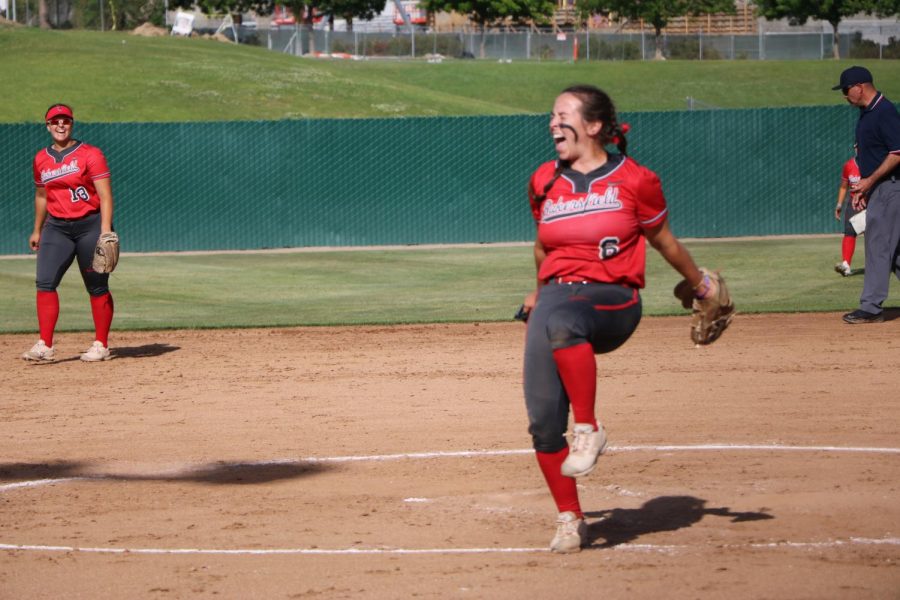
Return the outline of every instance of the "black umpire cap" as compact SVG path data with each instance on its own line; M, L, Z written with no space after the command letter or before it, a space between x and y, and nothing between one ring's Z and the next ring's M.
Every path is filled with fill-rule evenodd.
M863 83L873 83L873 77L869 70L861 66L852 66L842 72L840 78L840 83L832 88L832 90L840 90L855 85Z

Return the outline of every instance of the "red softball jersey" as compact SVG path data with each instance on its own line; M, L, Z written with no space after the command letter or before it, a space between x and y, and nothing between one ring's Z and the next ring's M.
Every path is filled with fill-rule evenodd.
M576 276L589 280L643 288L645 284L645 265L646 247L644 230L661 224L667 215L667 206L658 175L627 157L611 153L606 164L586 175L564 167L545 195L544 189L557 173L558 161L550 161L541 165L532 175L529 187L529 196L533 215L537 224L537 236L547 254L538 272L539 279L546 281L557 277Z
M60 153L50 146L38 152L33 161L34 185L46 188L48 213L54 217L66 219L78 219L100 210L100 200L93 181L110 177L110 173L105 157L100 149L79 141Z
M860 171L855 158L850 158L844 165L842 169L842 180L849 183L851 185L858 183L861 178Z

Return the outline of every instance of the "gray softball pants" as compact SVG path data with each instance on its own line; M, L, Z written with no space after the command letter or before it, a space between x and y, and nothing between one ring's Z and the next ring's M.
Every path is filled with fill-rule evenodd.
M53 291L57 289L65 273L76 258L86 290L92 296L100 296L109 292L108 283L109 275L93 272L92 263L94 252L100 231L101 216L99 212L77 220L64 220L48 215L43 226L37 255L36 286L38 291Z
M588 342L592 345L595 354L608 353L622 345L634 332L640 320L642 311L641 299L637 289L619 285L600 283L551 283L540 288L538 300L528 317L524 362L524 395L534 450L541 452L555 453L566 447L565 434L568 424L569 400L560 378L553 355L553 350Z

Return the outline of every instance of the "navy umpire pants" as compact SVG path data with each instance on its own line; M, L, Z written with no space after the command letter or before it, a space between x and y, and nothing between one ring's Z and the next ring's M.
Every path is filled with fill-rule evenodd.
M568 425L569 401L558 372L553 356L553 350L588 342L592 345L595 354L607 353L621 346L634 332L640 320L642 312L641 297L636 289L619 285L600 283L550 283L540 289L538 299L528 318L524 362L524 393L534 450L553 454L566 447L565 434Z
M869 196L866 209L865 252L865 274L859 309L876 314L882 313L882 305L888 296L891 271L900 280L900 180L890 178L880 181Z

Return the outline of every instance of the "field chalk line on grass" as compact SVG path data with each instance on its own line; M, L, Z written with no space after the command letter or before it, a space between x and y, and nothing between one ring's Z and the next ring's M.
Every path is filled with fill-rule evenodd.
M430 548L415 549L393 548L354 548L336 549L302 548L263 549L135 548L88 547L0 543L0 550L21 551L98 553L105 554L176 555L407 555L483 554L490 553L539 553L550 552L547 548ZM900 448L767 445L705 444L701 445L637 445L610 447L611 452L657 451L662 452L695 451L787 451L900 454ZM316 457L236 463L241 466L258 466L315 462L328 463L459 457L508 456L533 453L531 449L509 450L446 451L360 456ZM900 538L853 538L818 542L801 542L783 541L767 543L728 544L717 548L775 549L780 548L833 548L863 545L881 545L900 546ZM115 475L100 475L34 480L0 485L0 492L60 483L116 479ZM687 545L623 544L611 548L616 551L673 552L696 548Z

